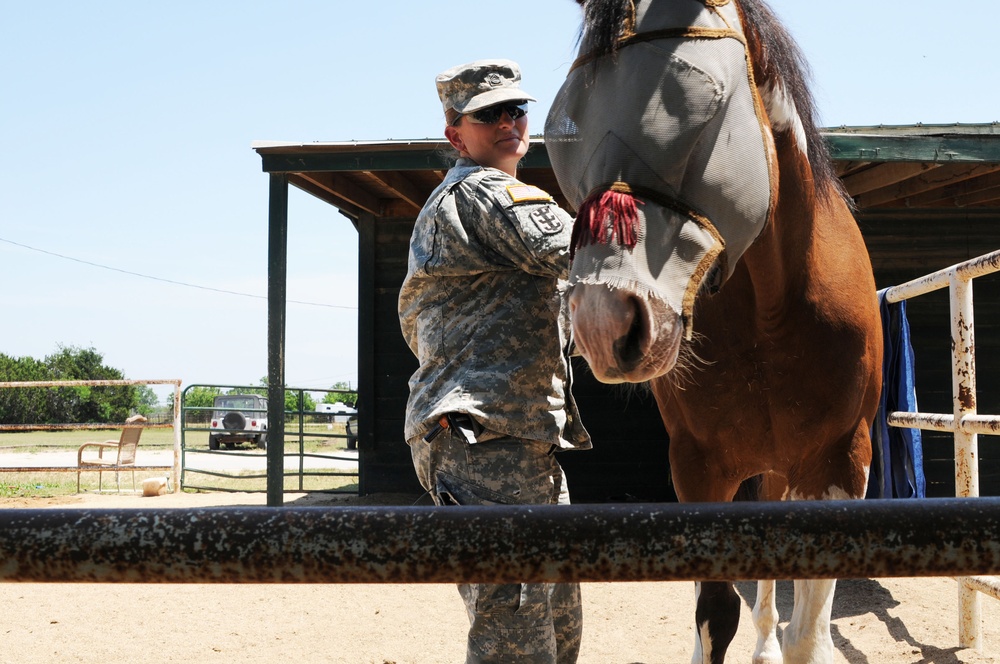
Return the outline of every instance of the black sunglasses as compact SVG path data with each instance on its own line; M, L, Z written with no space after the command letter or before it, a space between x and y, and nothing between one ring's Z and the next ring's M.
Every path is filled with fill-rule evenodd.
M516 120L526 115L528 110L527 102L519 103L505 103L492 106L464 115L472 122L479 124L496 124L501 118L503 113L506 112L512 120Z

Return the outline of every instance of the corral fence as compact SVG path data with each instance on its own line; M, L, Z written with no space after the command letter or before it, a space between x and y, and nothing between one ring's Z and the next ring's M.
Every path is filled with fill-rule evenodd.
M953 374L952 379L952 394L953 412L949 414L895 412L890 414L889 422L891 426L946 432L952 432L954 439L956 496L966 498L979 497L978 434L1000 434L1000 417L993 415L980 415L977 411L974 323L973 279L1000 271L1000 250L888 289L885 295L887 302L895 303L942 289L949 288ZM958 577L959 593L959 637L961 646L981 649L982 643L981 592L1000 600L1000 577L991 576Z
M346 442L347 448L354 435L348 426L346 413L306 410L306 394L332 394L356 397L356 391L339 389L285 388L292 399L286 399L284 441L274 440L272 428L258 426L256 420L267 421L266 388L246 386L194 384L183 389L181 410L182 486L187 489L250 492L266 490L266 482L271 472L281 473L283 490L357 495L360 486L358 452L338 449L335 443ZM187 397L193 390L209 391L221 397L252 394L264 399L259 408L242 406L237 409L221 409L216 406L190 406ZM267 445L282 444L282 468L272 472L264 445L219 443L214 450L208 441L210 436L226 437L233 434L265 440ZM225 410L237 410L248 417L235 418L242 426L225 428L222 421ZM296 405L289 409L290 400Z
M920 500L821 501L714 504L659 504L465 507L457 510L426 507L290 507L114 510L24 509L0 510L0 581L227 583L429 583L729 580L949 576L976 579L1000 573L1000 498L974 498L966 497ZM980 426L964 412L952 416L964 431ZM971 315L962 314L962 339L971 334ZM281 355L269 349L269 358L281 375ZM977 276L978 268L957 266L956 274ZM906 284L896 288L893 297L904 297L910 287ZM998 263L1000 257L992 255L972 264ZM270 423L281 431L283 421Z
M131 464L123 467L79 466L0 466L0 473L34 473L87 472L98 471L105 472L170 470L172 474L172 486L175 492L180 491L181 445L180 416L180 379L124 380L68 380L46 381L0 381L0 389L37 388L108 387L165 385L174 385L174 408L173 417L170 422L150 422L129 424L146 428L174 428L173 463L169 466ZM0 432L11 431L47 431L96 430L122 429L125 423L69 423L65 424L0 424Z

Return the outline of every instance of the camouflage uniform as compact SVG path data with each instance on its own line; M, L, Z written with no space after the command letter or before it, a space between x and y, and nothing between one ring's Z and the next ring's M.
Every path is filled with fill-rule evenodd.
M572 220L544 191L524 184L496 169L484 168L467 159L460 159L431 197L417 219L411 239L407 275L398 298L402 333L421 366L411 379L405 429L407 441L424 437L444 413L468 413L492 433L548 443L561 448L590 447L589 437L582 426L569 386L570 368L567 354L569 323L564 294L569 263L568 246Z
M570 367L567 354L569 329L564 294L572 220L544 191L521 183L505 173L461 158L430 198L417 219L411 240L408 273L400 293L399 310L402 332L421 365L411 378L405 430L419 479L438 505L545 504L568 503L568 489L554 451L591 447L570 390ZM458 586L470 616L467 662L524 662L567 663L576 661L583 629L578 584L478 584ZM466 413L475 420L469 437L452 426L427 442L424 438L444 414Z

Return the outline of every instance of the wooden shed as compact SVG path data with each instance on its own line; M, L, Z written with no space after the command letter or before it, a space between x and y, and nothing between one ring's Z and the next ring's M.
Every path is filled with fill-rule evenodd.
M438 140L288 144L257 141L254 145L270 178L269 379L271 385L283 385L283 335L287 186L291 184L338 208L359 232L359 392L361 493L420 493L402 432L408 378L417 365L400 333L396 311L397 295L406 271L408 238L418 211L450 166L447 145ZM843 127L824 131L840 176L857 206L856 218L867 243L879 289L895 285L1000 248L1000 123L974 125ZM594 381L584 363L578 363L574 390L595 449L560 455L576 502L674 500L669 478L666 435L652 399L643 389L607 386ZM945 290L911 301L908 306L917 366L917 388L920 411L952 413L948 294ZM975 282L976 326L980 413L1000 414L1000 279L985 277ZM929 496L954 495L952 440L950 434L924 432L924 454ZM542 138L536 138L523 162L518 177L547 191L564 205ZM981 495L1000 495L1000 451L991 437L980 443Z

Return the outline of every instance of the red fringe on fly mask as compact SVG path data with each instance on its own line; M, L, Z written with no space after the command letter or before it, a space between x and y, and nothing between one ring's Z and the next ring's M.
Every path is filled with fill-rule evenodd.
M593 244L606 244L617 239L619 243L629 249L633 249L637 243L639 226L637 205L642 203L636 200L629 185L623 182L615 182L606 190L596 190L588 196L581 205L574 226L570 245L571 259L577 248Z

